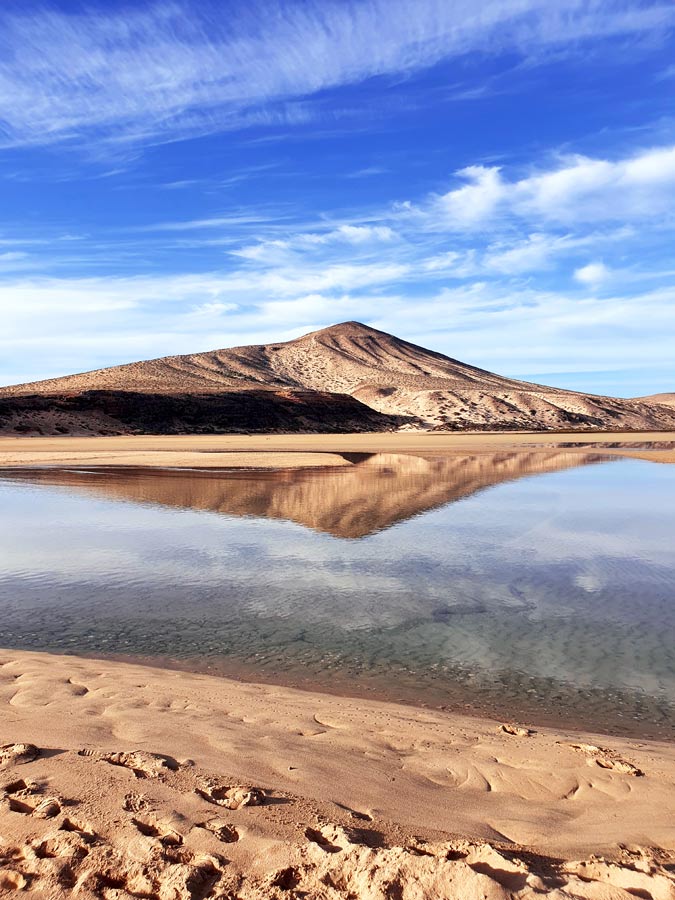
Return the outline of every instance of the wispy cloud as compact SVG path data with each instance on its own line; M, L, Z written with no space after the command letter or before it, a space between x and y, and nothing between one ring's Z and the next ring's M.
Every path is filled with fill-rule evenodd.
M160 222L129 229L138 232L185 232L245 226L264 226L283 219L283 214L277 213L272 217L263 213L257 214L240 212L235 212L228 215L199 219L183 220Z
M366 225L342 224L335 228L319 232L296 233L289 237L281 239L266 240L230 251L232 255L255 261L273 263L284 259L290 251L301 251L333 244L351 245L363 247L370 245L394 240L396 234L390 226L382 224Z
M186 8L181 2L153 3L143 7L65 12L49 6L6 9L0 16L0 120L4 146L92 139L123 141L160 141L255 124L299 123L309 120L314 110L303 101L322 91L379 76L407 76L473 51L545 55L546 48L579 48L585 41L659 32L675 22L675 6L654 2L632 4L619 0L504 0L480 4L463 0L453 3L433 0L347 0L271 3L257 1L239 9L209 1Z

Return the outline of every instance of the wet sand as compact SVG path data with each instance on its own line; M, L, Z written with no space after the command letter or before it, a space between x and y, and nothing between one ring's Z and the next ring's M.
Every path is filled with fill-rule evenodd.
M671 825L675 801L675 748L672 744L567 733L431 711L125 664L0 650L0 797L0 891L41 897L262 898L522 898L545 895L561 898L675 897L675 834Z
M141 466L213 468L270 468L341 465L349 464L349 453L409 453L437 455L531 448L547 449L564 444L573 452L583 452L590 445L601 445L606 452L626 456L644 457L663 462L675 462L675 437L675 432L606 432L460 433L399 432L365 434L170 436L70 437L0 437L0 467L31 466ZM644 448L650 442L665 445L654 449Z

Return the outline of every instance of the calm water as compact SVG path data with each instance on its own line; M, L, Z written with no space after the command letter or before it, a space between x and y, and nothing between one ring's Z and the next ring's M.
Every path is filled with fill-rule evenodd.
M465 706L498 715L656 735L675 732L675 466L557 450L431 459L393 455L361 456L336 469L272 472L187 472L142 470L5 472L0 475L0 646L140 658L198 669L457 708Z

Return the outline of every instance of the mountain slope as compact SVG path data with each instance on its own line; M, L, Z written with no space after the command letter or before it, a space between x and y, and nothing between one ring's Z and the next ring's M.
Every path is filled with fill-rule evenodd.
M675 392L671 393L659 393L652 395L635 398L639 401L651 405L656 404L662 406L671 407L675 408Z
M356 322L347 322L317 331L284 343L237 347L195 354L173 356L96 370L89 372L4 388L1 393L7 395L95 390L174 393L210 393L231 390L290 387L338 393L351 393L362 385L396 382L409 388L426 389L436 387L517 387L526 385L465 364Z
M101 432L115 427L110 418L124 430L214 430L218 431L265 430L265 408L283 406L283 414L273 415L268 423L269 430L387 430L406 424L412 427L451 429L467 428L549 430L582 427L620 429L675 429L675 410L647 399L626 400L582 394L506 378L415 345L360 323L348 322L311 333L291 341L162 358L1 389L0 399L5 401L4 430L27 430L40 419L43 432L57 418L63 431L74 430L72 410L63 410L64 405L81 406L85 394L90 400L76 427L87 428L93 402L105 413L97 428ZM211 424L208 411L217 395L226 407ZM185 420L185 406L207 410L197 417L199 424ZM169 411L162 415L141 414L138 408L144 404L155 409L163 405ZM295 415L288 411L291 396L304 408ZM335 404L343 410L337 420L331 407ZM114 414L117 407L126 409L126 418ZM257 405L259 411L250 416L250 408Z

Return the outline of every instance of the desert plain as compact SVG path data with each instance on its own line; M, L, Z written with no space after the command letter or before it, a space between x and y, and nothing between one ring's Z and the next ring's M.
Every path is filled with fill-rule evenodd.
M421 708L115 661L12 650L0 651L0 895L11 897L201 900L208 898L365 898L580 898L614 900L675 898L675 747L670 743L542 727L535 721L478 718L462 710ZM391 434L192 437L0 438L0 467L126 466L260 468L350 465L350 453L476 454L564 445L570 453L596 451L673 463L675 433L616 434Z

